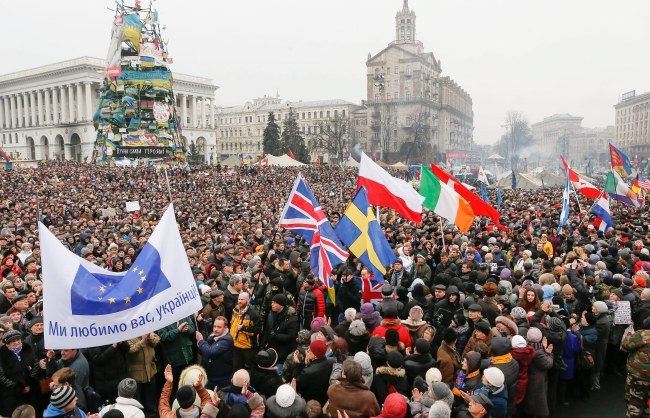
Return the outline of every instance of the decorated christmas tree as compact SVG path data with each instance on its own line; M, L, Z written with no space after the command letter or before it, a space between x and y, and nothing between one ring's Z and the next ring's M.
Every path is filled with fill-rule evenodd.
M94 161L101 163L112 163L116 159L130 158L156 160L175 165L186 165L186 148L181 135L180 120L177 114L173 89L173 78L169 66L171 60L161 34L157 11L150 5L146 9L136 0L134 6L126 6L123 1L117 4L103 83L99 91L99 105L93 119L97 133Z

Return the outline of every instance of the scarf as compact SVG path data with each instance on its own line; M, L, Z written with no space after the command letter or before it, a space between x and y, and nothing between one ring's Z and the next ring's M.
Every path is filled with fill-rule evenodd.
M506 354L499 356L495 356L492 358L491 365L506 364L511 362L512 361L512 357L510 353L506 353Z
M13 348L7 347L10 351L14 353L19 361L21 361L21 358L20 353L22 349L22 344L21 346Z
M461 391L466 391L467 389L466 382L467 380L477 376L479 374L479 370L476 370L467 374L461 370L458 374L452 389L452 393L456 396L461 396Z

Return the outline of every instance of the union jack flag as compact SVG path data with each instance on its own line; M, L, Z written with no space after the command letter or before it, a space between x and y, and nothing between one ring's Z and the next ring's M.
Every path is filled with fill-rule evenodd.
M383 300L383 296L380 289L384 286L385 282L380 282L373 278L362 278L362 303L373 303L375 306Z
M280 221L280 226L295 233L310 243L310 267L312 272L331 288L331 283L329 279L333 268L347 259L349 255L345 248L336 235L324 212L316 200L304 177L299 173L282 214Z

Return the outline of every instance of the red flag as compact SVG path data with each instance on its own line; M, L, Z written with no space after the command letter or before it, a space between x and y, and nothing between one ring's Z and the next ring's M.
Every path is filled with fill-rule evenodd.
M564 157L561 155L561 160L565 170L569 169L569 181L573 184L574 188L586 197L590 199L597 199L600 195L600 190L590 183L580 177L574 170L570 168Z
M454 189L457 193L468 201L476 216L484 216L489 217L496 226L502 230L507 231L506 227L500 223L500 213L493 207L478 196L462 185L462 183L432 162L431 168L434 174L443 182Z
M292 151L291 150L290 148L288 151L288 153L289 157L295 160L296 159Z

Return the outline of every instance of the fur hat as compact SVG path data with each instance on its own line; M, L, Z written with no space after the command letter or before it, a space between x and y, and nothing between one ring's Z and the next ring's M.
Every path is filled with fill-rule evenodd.
M310 343L311 339L311 333L309 330L303 329L298 332L296 339L296 342L300 345L306 345Z
M356 336L360 336L366 333L366 328L365 323L361 320L357 319L357 320L352 321L350 325L348 330L350 334L351 335Z
M502 387L505 381L505 377L503 372L499 369L495 367L488 367L484 372L484 376L490 385L494 387L498 388Z
M287 408L293 405L294 401L295 401L296 393L292 386L288 384L283 384L278 387L275 397L276 402L280 407Z
M134 379L130 378L126 378L119 382L118 387L118 396L125 398L133 398L137 390L137 383Z
M527 340L532 343L539 343L542 339L542 334L541 330L535 327L532 327L528 330L527 335Z
M187 385L179 387L176 394L176 398L180 407L183 408L188 408L193 405L196 397L196 392L193 386Z

